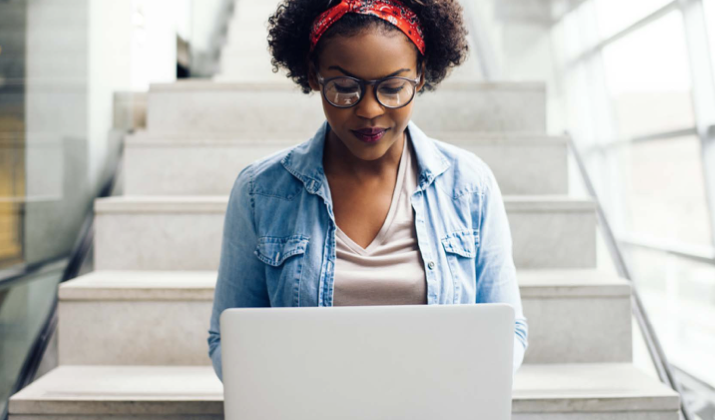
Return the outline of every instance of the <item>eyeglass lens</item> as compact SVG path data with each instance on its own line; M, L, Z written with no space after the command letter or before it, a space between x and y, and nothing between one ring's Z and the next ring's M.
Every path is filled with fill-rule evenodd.
M392 108L403 106L411 100L414 94L414 85L408 81L403 79L396 78L394 79L387 79L377 85L376 90L378 100L382 105ZM326 99L334 105L340 107L347 107L355 105L360 99L362 94L359 82L348 78L339 78L328 81L325 87L325 93Z

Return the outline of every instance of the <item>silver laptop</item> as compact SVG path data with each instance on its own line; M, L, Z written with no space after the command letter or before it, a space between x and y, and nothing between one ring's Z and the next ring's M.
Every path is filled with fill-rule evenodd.
M414 305L292 308L236 308L225 310L220 317L222 349L225 419L230 420L332 420L339 419L472 420L476 419L507 420L511 418L512 364L514 334L514 310L507 304L475 304L471 305Z

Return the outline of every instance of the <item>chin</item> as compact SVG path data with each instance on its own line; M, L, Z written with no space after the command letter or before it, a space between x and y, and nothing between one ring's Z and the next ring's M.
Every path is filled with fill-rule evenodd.
M351 138L350 143L346 145L353 155L363 160L368 161L376 160L383 157L395 142L396 138L384 138L384 137L374 144L365 143L357 139L350 133Z
M354 147L349 147L350 152L356 157L362 160L367 161L371 161L379 159L385 155L387 149L383 149L383 147L359 144Z

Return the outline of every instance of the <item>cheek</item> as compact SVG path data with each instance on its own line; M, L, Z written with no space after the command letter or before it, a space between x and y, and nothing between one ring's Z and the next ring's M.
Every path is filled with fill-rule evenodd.
M348 109L343 109L337 108L331 105L323 98L322 102L324 113L327 120L333 125L339 125L343 122L349 120L353 111L354 110Z
M391 116L393 120L399 124L406 126L409 121L411 117L412 111L412 102L410 104L402 108L397 109L391 111Z

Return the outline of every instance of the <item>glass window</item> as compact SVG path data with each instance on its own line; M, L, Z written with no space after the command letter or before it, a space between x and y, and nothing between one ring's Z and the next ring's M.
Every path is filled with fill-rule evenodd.
M596 46L599 41L598 29L594 18L595 12L594 0L585 0L563 17L555 26L553 32L553 42L558 45L557 50L564 64L568 65L572 61L577 59L586 51Z
M706 29L709 35L707 41L709 42L711 63L714 72L713 77L715 77L715 0L703 0L703 7L704 17L706 24Z
M666 140L649 141L615 149L621 175L617 178L621 184L616 186L623 196L623 219L620 227L628 234L694 245L710 246L712 242L710 223L706 201L700 143L697 137L685 137Z
M599 33L602 39L607 38L622 30L671 2L673 0L641 0L633 1L611 0L596 0L596 5Z
M620 138L629 138L661 132L693 127L695 123L692 104L691 83L682 16L680 11L674 11L636 32L605 47L603 53L607 82Z
M636 284L646 310L671 363L709 383L715 383L715 360L712 356L715 352L715 325L712 321L715 317L715 266L659 252L637 248L628 248L627 256L633 270Z
M35 338L42 328L52 306L53 299L57 292L58 285L62 275L62 270L28 277L24 282L16 283L8 288L0 288L0 333L0 414L4 409L18 375L22 368L26 358Z

